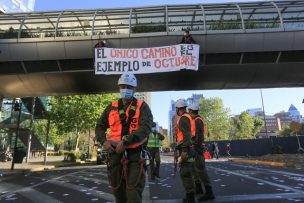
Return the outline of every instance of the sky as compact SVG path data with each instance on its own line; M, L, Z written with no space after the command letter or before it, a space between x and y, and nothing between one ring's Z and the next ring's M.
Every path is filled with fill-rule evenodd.
M186 98L191 97L192 94L202 94L207 98L219 97L219 98L223 99L224 106L231 110L231 115L236 115L250 108L262 108L260 89L247 89L245 90L212 90L172 92L156 92L152 93L152 101L151 107L154 119L161 126L168 129L168 116L171 100L176 100L180 98ZM248 0L203 0L116 0L112 1L96 0L36 0L35 11L61 10L76 9L116 8L144 6L177 4L206 3L237 2L248 2ZM291 104L295 105L302 115L304 115L304 105L302 101L304 97L304 88L277 88L275 89L262 89L265 111L267 115L272 115L283 110L287 112Z
M111 1L99 0L36 0L35 11L59 10L78 9L85 9L108 8L119 8L132 7L141 6L164 5L177 4L181 4L202 3L200 4L209 3L233 2L248 2L248 0L224 0L226 1L220 0L115 0ZM262 0L250 0L256 2Z

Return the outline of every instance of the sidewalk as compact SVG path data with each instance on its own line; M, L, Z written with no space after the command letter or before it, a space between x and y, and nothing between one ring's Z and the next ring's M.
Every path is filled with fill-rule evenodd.
M281 167L301 168L304 168L304 154L270 154L259 157L247 158L246 157L238 158L229 158L229 161L240 163L244 163L260 165L274 166Z
M229 162L230 161L238 163L243 163L259 165L273 166L282 167L286 167L287 165L287 163L283 162L266 161L262 161L254 159L238 158L229 158Z
M14 170L11 170L11 161L7 162L0 162L0 178L1 176L5 176L12 175L18 173L24 173L40 171L47 170L59 167L70 166L75 166L79 165L84 164L84 162L78 163L80 162L63 162L64 158L64 156L48 156L46 165L44 165L44 157L41 157L31 158L28 163L25 163L25 157L22 164L14 164Z

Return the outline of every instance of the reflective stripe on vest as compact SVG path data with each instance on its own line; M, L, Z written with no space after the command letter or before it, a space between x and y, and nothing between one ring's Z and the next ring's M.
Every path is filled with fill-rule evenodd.
M201 116L197 116L194 120L195 121L197 120L201 120L203 124L203 134L205 137L207 129L207 128L203 118Z
M148 147L155 147L159 148L160 146L158 134L154 132L152 132L151 134L150 132L148 143Z
M177 124L177 143L180 144L183 140L184 136L182 132L179 129L180 124L180 120L182 117L186 117L188 118L190 122L191 133L191 137L192 139L195 135L195 125L194 121L191 116L187 113L184 114L178 119Z
M108 119L110 130L108 140L116 142L118 142L122 140L122 134L121 136L122 130L122 124L120 120L120 118L118 106L118 101L113 101L112 104L112 108L109 114ZM135 115L132 117L130 126L129 130L129 134L130 134L134 131L135 131L139 128L139 124L140 108L143 102L139 100L137 100L137 107L135 111ZM129 145L127 148L135 148L143 144L148 139L144 139L142 142ZM128 107L126 111L126 123L127 121L129 116L129 112L132 104L132 102Z

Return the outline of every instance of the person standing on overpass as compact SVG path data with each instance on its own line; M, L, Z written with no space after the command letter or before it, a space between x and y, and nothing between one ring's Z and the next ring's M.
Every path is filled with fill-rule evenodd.
M150 108L145 102L138 100L133 96L137 85L137 81L134 75L129 73L125 73L119 78L118 82L121 98L108 105L102 114L100 119L96 125L95 131L96 135L96 140L103 145L103 149L108 152L108 162L107 160L108 176L109 182L111 186L117 203L142 203L142 194L145 184L145 149L147 140L152 128L153 118ZM108 137L106 133L109 128Z
M151 180L155 180L155 177L160 178L159 172L160 164L160 149L159 151L160 145L160 141L164 140L165 137L156 130L156 124L154 121L153 124L152 133L150 133L148 143L148 150L151 156L150 165L150 172Z
M203 119L198 113L199 109L199 105L197 104L191 104L188 108L189 113L191 116L195 124L195 129L194 146L196 154L195 157L195 164L194 164L196 177L195 181L196 189L196 193L199 194L203 193L202 187L202 183L203 184L205 188L205 192L203 196L198 199L200 201L204 201L211 200L215 199L215 198L211 184L210 179L207 172L205 163L205 159L203 155L204 151L203 144L207 129L206 130L206 125Z
M183 44L198 44L196 42L190 34L188 30L187 29L184 33L184 35L180 43Z

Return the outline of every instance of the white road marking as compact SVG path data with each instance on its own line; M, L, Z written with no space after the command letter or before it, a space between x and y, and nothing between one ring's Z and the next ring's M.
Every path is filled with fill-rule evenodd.
M19 187L21 187L22 186L10 183L5 183L5 186L9 188L19 188L18 190L13 193L11 193L0 196L0 199L7 198L11 198L13 194L14 197L16 195L14 194L17 193L33 202L54 203L53 202L61 203L62 202L58 200L36 190L30 187L22 188Z
M145 203L149 203L150 201L150 189L148 177L148 173L146 171L145 176L145 182L146 186L147 186L149 187L144 187L144 190L142 196L142 202Z
M91 194L87 193L85 194L90 195L109 201L114 201L114 196L112 194L104 192L104 191L91 190L90 193ZM89 188L72 184L70 183L62 183L61 181L55 180L51 180L50 183L53 184L54 184L71 189L77 191L86 190L90 189ZM103 194L100 193L102 192Z
M265 168L261 167L257 167L249 165L243 165L229 162L229 165L242 167L243 168L249 168L256 169L258 171L262 170L265 171L273 173L276 173L282 175L297 176L304 177L304 174L300 174L294 173L283 171L278 171Z
M224 172L238 176L248 179L249 179L259 182L267 184L273 186L285 189L286 190L292 191L296 193L300 193L300 194L304 195L304 191L298 190L299 189L294 189L294 188L279 184L268 181L261 179L249 176L250 175L246 175L239 173L227 170L221 169L214 167L209 166L209 168L213 168L211 169L219 171Z

